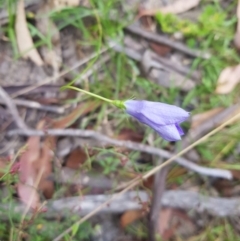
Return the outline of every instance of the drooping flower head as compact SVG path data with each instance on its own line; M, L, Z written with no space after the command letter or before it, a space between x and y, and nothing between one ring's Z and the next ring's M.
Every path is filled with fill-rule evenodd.
M189 112L187 112L181 108L176 106L158 102L153 102L142 100L128 100L124 102L124 104L127 113L141 122L149 126L153 129L163 138L168 141L176 141L181 140L181 137L184 133L181 127L180 128L180 123L184 122L189 116Z
M125 101L117 100L111 100L101 96L85 90L72 86L67 86L66 88L77 90L94 97L100 99L117 107L126 111L130 115L135 118L139 121L149 126L159 133L160 136L169 141L176 141L181 140L181 137L184 133L179 124L184 121L189 117L189 113L182 109L178 107L171 105L163 103L157 102L153 102L142 100L129 100Z

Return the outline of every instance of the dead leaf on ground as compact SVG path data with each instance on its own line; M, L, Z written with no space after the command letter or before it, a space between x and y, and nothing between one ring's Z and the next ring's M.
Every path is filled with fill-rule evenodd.
M19 170L19 174L18 193L21 200L23 202L33 209L37 209L40 205L40 200L39 191L43 193L46 198L51 198L54 190L54 186L52 181L48 180L48 178L52 172L52 151L44 142L42 148L41 146L40 137L33 136L28 139L27 144L27 148L20 158L19 165L20 166ZM37 129L44 129L45 121L40 121L38 125Z
M51 8L49 4L49 2L45 2L41 5L42 6L38 8L36 16L36 25L38 29L42 34L44 36L51 39L51 46L43 45L40 48L41 53L43 57L45 64L46 64L52 67L55 75L58 74L60 66L62 65L62 55L60 39L60 34L58 29L54 22L50 19L49 14L52 9Z
M145 216L146 214L141 210L131 210L126 212L121 216L120 221L121 227L125 228L127 226L137 220Z
M193 116L192 117L191 125L191 129L194 129L201 125L201 124L214 116L218 114L224 110L224 108L220 107L219 108L215 108L208 111L203 112L195 115Z
M71 113L64 117L53 121L53 128L66 128L73 124L79 117L85 115L99 107L101 104L101 102L97 101L87 101L89 102L84 102L79 104Z
M240 65L235 66L229 67L228 67L223 70L220 75L218 79L217 86L216 90L215 90L217 94L227 94L231 92L239 82L240 80Z
M149 43L150 48L155 52L153 53L156 53L161 56L165 56L169 54L172 50L173 49L168 46L159 44L152 42Z
M129 140L135 142L142 142L143 140L143 135L140 134L132 130L132 129L131 129L126 128L122 129L117 137L118 140Z
M195 233L197 229L193 222L192 221L185 212L182 211L177 209L169 208L163 208L159 217L159 225L158 230L160 237L164 240L168 240L174 237L175 236L189 237Z
M237 108L227 116L224 118L223 119L221 123L222 124L231 118L238 114L239 114L240 110L240 106ZM240 119L240 117L238 117L234 122L233 120L232 124L238 122Z
M37 166L37 172L41 175L38 188L43 194L45 198L49 199L52 197L54 190L54 186L53 182L49 180L49 177L52 173L52 167L53 151L55 150L50 149L44 142L43 145L41 149L41 164L38 163Z
M67 157L66 166L67 167L74 169L78 169L87 159L88 158L84 150L79 147L77 148L71 152L68 158Z
M161 209L161 214L159 216L159 221L158 231L160 235L163 239L170 239L173 234L170 229L170 221L172 217L173 213L173 209L169 208L165 208Z
M90 1L88 0L51 0L51 2L55 9L60 10L67 7L75 7L79 6L86 7L91 7Z
M199 4L201 0L179 0L165 7L163 7L159 10L163 13L167 13L178 14L183 13L199 5Z
M39 162L40 158L40 137L36 136L31 136L28 140L26 144L27 148L25 152L21 155L19 162L20 167L19 170L19 181L17 189L18 190L18 194L22 202L24 202L28 206L32 208L36 209L39 207L40 203L40 198L37 190L41 176L39 175L42 175L37 172L36 164ZM42 122L38 125L38 129L42 128L44 123Z
M24 6L24 2L23 0L19 0L17 4L17 10L15 27L16 35L17 42L19 51L23 58L28 58L32 60L36 65L41 66L44 64L39 54L35 48L34 45L33 41L28 28L27 25L26 19Z
M47 136L41 145L40 137L36 136L31 136L28 140L26 145L27 147L26 151L21 155L19 162L20 167L19 170L19 174L18 193L21 200L23 202L33 209L37 209L40 205L40 200L39 191L42 192L45 198L51 198L53 194L54 188L53 182L47 178L52 174L52 164L53 154L55 150L56 146L56 142L57 138L53 136ZM65 128L71 125L81 116L88 113L93 110L99 106L99 102L86 102L82 103L77 107L68 115L60 119L56 120L48 120L48 126L46 125L46 121L40 121L36 129L59 128Z
M173 3L163 7L157 8L154 9L154 8L151 9L141 10L139 14L141 18L141 16L150 16L154 15L159 12L167 14L166 13L178 14L183 13L197 6L200 2L200 0L179 0L174 2Z
M192 118L192 122L191 126L190 131L195 129L199 127L206 122L211 121L211 119L216 117L217 118L216 116L222 112L226 110L226 108L220 107L219 107L208 111L194 115ZM240 106L233 111L229 113L227 114L229 115L224 116L219 123L219 125L223 124L225 122L236 115L240 112ZM240 119L240 117L236 119L232 124L238 122Z

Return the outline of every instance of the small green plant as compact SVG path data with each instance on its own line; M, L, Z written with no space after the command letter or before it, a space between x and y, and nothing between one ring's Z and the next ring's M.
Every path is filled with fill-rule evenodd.
M234 29L234 25L237 20L235 16L230 20L227 19L227 12L222 9L217 8L215 5L207 5L203 10L196 23L191 22L190 20L182 19L176 16L177 15L157 13L155 17L160 25L163 32L169 33L173 33L177 31L181 31L185 37L193 37L197 39L201 39L210 35L215 35L215 40L217 41L221 38L226 37L226 33L232 35Z
M104 175L108 175L114 172L116 172L119 165L119 163L116 157L106 157L102 159L99 163L103 168L103 173Z

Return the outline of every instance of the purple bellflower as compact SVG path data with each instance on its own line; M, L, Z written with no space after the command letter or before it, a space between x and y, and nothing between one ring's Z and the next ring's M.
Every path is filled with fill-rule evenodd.
M168 141L176 141L181 140L181 137L184 133L181 127L180 128L180 123L184 122L189 116L189 112L187 112L181 108L176 106L158 102L153 102L142 100L128 100L124 102L124 104L127 113L141 122L149 126L153 129L163 138Z

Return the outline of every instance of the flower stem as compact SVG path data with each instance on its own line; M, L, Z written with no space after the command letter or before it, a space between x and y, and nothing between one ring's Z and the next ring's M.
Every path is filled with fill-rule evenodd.
M92 96L99 99L112 104L114 103L114 101L103 97L98 95L82 89L72 86L67 86L67 88L82 92L84 93Z

